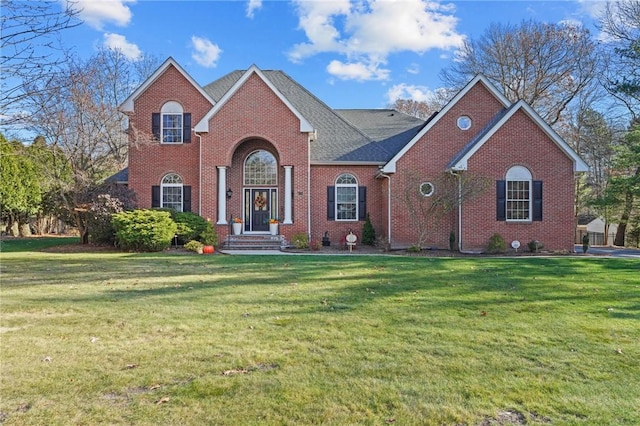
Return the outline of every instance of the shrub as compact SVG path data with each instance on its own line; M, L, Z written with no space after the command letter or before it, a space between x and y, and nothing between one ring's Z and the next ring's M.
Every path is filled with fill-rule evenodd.
M113 197L109 194L99 194L91 204L88 211L88 217L87 221L89 232L89 237L91 242L99 244L115 244L115 230L113 226L111 218L113 213L119 213L124 211L124 203L117 198Z
M183 245L185 249L190 251L199 252L204 246L204 244L200 242L195 240L190 241Z
M362 244L367 245L373 246L375 242L375 231L373 226L371 222L369 214L367 212L366 220L363 226L362 233Z
M412 253L417 253L421 251L421 247L418 245L411 245L411 246L407 248L407 252Z
M200 216L191 212L174 212L172 212L172 218L177 225L177 235L185 243L192 240L198 240L201 234L205 229L208 222Z
M170 247L173 238L177 230L177 226L168 212L142 209L114 214L112 217L112 222L116 231L116 241L119 246L125 250L144 251L161 251Z
M530 252L535 253L537 253L544 247L542 243L536 240L532 240L528 242L528 247Z
M456 236L455 232L451 231L449 235L449 250L452 251L456 251Z
M200 234L198 239L205 245L218 246L218 237L216 232L212 224L208 221L206 221L204 230Z
M488 245L488 253L494 254L499 253L504 253L506 250L506 245L503 237L500 234L496 233L490 237Z
M304 249L309 248L308 236L304 233L300 232L292 235L291 240L291 242L295 248L300 249Z

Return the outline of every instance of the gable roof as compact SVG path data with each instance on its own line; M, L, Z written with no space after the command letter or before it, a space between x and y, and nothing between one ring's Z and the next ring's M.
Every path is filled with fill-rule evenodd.
M172 57L169 57L159 68L136 89L118 108L118 110L125 113L128 112L134 112L134 101L143 93L171 66L175 67L190 83L195 88L214 106L215 102L209 95Z
M447 166L447 170L459 171L466 170L468 161L489 139L494 134L518 111L523 111L536 124L544 131L547 135L573 162L573 167L575 172L584 172L588 171L588 166L570 146L539 116L532 107L522 100L520 100L512 105L508 108L498 113L479 134L470 141L451 161Z
M294 110L307 120L317 133L311 145L311 161L315 164L347 162L353 163L382 165L392 157L394 153L412 137L424 123L424 121L390 110L336 110L332 109L285 73L281 71L259 70L261 76L267 84L272 85ZM234 71L203 87L218 103L234 89L238 90L240 78L247 75L247 71ZM373 125L378 122L378 129Z
M262 71L257 66L253 65L248 69L244 73L222 96L214 106L194 127L194 131L199 132L208 132L209 128L209 121L226 103L253 74L257 75L276 95L291 111L300 121L300 132L313 132L314 128L308 121L275 86L270 80L266 78Z
M409 150L413 146L461 99L477 84L482 84L506 109L510 104L509 100L484 76L479 73L461 90L457 93L447 105L438 113L430 118L422 130L417 134L399 151L387 162L381 170L382 173L396 173L396 162L405 155Z

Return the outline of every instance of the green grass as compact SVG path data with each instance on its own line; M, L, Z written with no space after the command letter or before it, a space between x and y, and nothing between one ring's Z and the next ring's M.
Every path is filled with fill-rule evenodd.
M13 252L21 252L36 251L57 246L71 244L75 244L79 242L79 237L31 237L29 238L20 238L0 240L0 252L6 253Z
M160 254L3 252L1 260L1 359L0 418L7 424L157 424L280 425L325 424L474 425L497 419L510 410L529 424L640 424L640 263L634 260L585 258L445 258L354 256L209 256Z

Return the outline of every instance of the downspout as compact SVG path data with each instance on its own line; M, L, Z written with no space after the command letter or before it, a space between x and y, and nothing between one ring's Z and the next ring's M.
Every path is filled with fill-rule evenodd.
M308 133L307 156L307 229L308 241L312 241L311 228L311 144L315 139L316 135L316 131Z
M391 178L389 175L385 174L381 171L378 173L378 177L382 177L388 179L388 194L387 205L388 203L387 209L387 213L388 245L391 249L392 235L392 219L391 214L392 210L391 205Z
M462 190L461 171L450 170L450 172L456 176L458 183L457 187L458 192L457 196L458 200L458 249L459 253L464 254L475 254L471 251L467 251L463 250L462 224Z
M198 188L199 202L198 200L199 207L198 212L199 216L202 216L202 142L201 135L197 133L194 130L194 134L198 137L199 141L199 178L198 176L199 182Z

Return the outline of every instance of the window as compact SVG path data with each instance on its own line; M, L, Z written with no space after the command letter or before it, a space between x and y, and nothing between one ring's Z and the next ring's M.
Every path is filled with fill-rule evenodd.
M161 206L159 207L173 209L180 212L183 211L183 182L181 177L174 173L163 176L161 187Z
M463 130L467 130L471 128L472 122L471 118L467 116L464 115L457 118L457 125L459 129Z
M277 185L277 162L274 156L270 153L263 150L259 150L250 154L245 161L244 172L244 184L248 186L261 186L268 185L272 186Z
M532 218L530 214L531 208L531 175L528 169L520 166L516 166L509 169L506 175L506 221L528 221Z
M344 173L337 177L334 186L327 186L327 220L356 221L354 220L362 221L366 219L366 187L357 185L357 181L354 175L348 173Z
M520 166L514 166L507 171L506 180L497 182L497 220L503 220L517 222L538 221L542 221L542 181L533 181L531 173L527 168Z
M420 192L424 197L428 197L432 195L433 195L435 189L433 184L430 182L423 182L420 186Z
M182 107L178 102L171 101L166 103L161 107L161 112L152 114L152 131L155 139L160 141L165 144L191 143L191 113L184 113Z
M183 125L183 120L182 107L176 102L168 102L163 105L161 112L162 116L161 127L162 143L182 143Z

